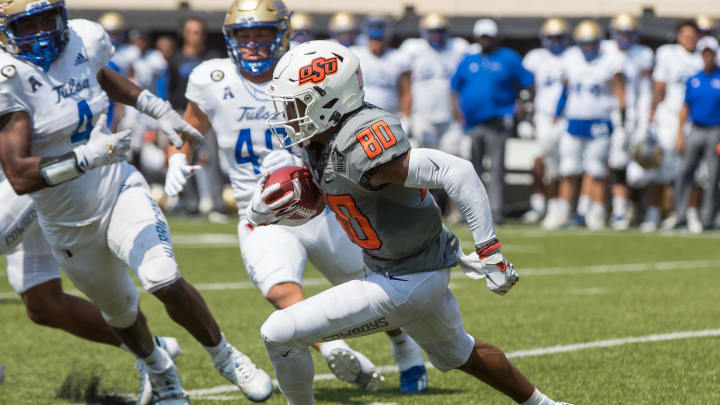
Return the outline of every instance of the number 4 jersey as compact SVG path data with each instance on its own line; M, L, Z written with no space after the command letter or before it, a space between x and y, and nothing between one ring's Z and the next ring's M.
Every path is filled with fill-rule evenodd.
M239 211L242 215L255 190L261 171L261 165L264 158L273 149L281 148L279 144L274 138L266 123L274 107L264 93L270 83L255 84L241 76L235 64L228 58L207 60L195 68L189 77L186 93L186 98L197 105L206 115L217 135L221 158L227 163L232 187Z
M439 209L431 195L425 190L391 184L378 188L372 188L367 181L383 166L407 153L410 149L410 144L397 118L385 111L366 103L362 108L342 119L337 134L324 145L312 144L305 149L315 180L322 190L328 206L334 213L350 239L356 244L363 248L365 265L371 270L385 275L400 275L435 270L453 266L457 260L458 242L455 236L443 226Z
M88 140L98 116L106 112L110 100L97 82L97 74L108 62L113 54L114 49L108 36L100 25L86 20L70 20L69 25L69 42L58 59L52 64L48 72L33 64L15 58L10 54L0 50L0 115L21 111L27 112L32 119L31 156L43 157L58 156L71 152L74 148ZM44 189L32 194L42 222L64 226L82 226L96 221L113 206L122 181L122 164L115 164L92 170L80 177L54 187Z

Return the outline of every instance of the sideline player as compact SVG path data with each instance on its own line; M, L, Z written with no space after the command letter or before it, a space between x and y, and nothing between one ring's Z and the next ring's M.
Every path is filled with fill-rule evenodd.
M131 267L145 288L163 302L170 317L190 332L207 350L220 374L241 388L245 395L255 400L266 400L272 393L271 379L244 355L228 344L200 294L180 276L170 240L169 228L161 211L150 195L148 186L142 175L124 161L129 145L130 132L108 133L104 123L109 98L131 106L155 118L174 144L182 146L184 136L202 137L176 114L170 105L106 67L114 49L101 25L85 20L68 20L64 1L3 0L0 4L0 44L4 51L0 55L0 159L4 172L17 195L30 194L37 210L39 223L55 257L78 289L88 296L120 339L142 360L151 382L153 401L179 403L188 402L171 356L152 339L145 317L138 307L139 294L126 269Z
M523 59L523 66L534 75L534 81L533 120L537 139L542 152L543 178L541 183L545 193L535 192L530 197L531 209L524 218L527 222L539 221L545 212L546 223L551 224L557 216L559 178L559 140L566 124L563 119L555 120L555 110L563 90L563 62L562 55L570 44L569 28L567 22L560 18L549 18L543 24L540 30L541 48L531 50Z
M642 186L650 184L649 199L645 217L639 228L644 232L656 231L661 218L660 206L662 201L663 192L677 179L679 167L679 159L675 148L679 126L679 114L684 102L685 84L688 78L703 69L702 58L696 47L699 36L699 29L693 20L680 22L676 27L677 43L663 45L656 50L656 63L652 74L653 86L653 97L648 126L648 136L657 138L657 142L663 151L663 157L659 168L649 171L642 169L636 162L631 162L628 169L628 180L631 186Z
M287 50L288 40L287 9L281 1L260 0L247 8L247 2L237 0L230 6L223 29L228 47L229 58L210 60L198 66L190 76L186 94L188 105L184 118L204 134L213 128L218 135L220 151L229 164L231 182L240 215L238 234L242 257L250 278L269 302L280 310L304 299L301 276L309 259L333 285L364 276L361 250L344 237L342 229L329 211L301 227L274 226L255 228L244 218L245 210L263 173L288 165L303 165L302 161L275 142L266 122L273 108L264 93L270 84L273 68ZM352 350L342 339L316 345L337 378L370 389L377 388L382 379L373 364L362 354ZM427 376L420 348L406 335L398 330L387 334L393 343L392 351L401 372L401 392L415 392L426 388ZM177 195L183 188L187 174L200 167L187 165L191 148L187 145L170 157L166 186L167 195Z
M564 87L563 94L557 106L556 117L566 116L567 128L560 140L560 174L562 178L559 193L560 200L557 221L549 225L550 230L567 224L571 205L578 191L577 185L583 176L588 188L588 195L591 202L586 216L587 226L591 231L605 228L605 184L608 173L607 162L611 135L615 126L624 126L625 92L625 83L622 73L623 65L622 60L617 54L604 51L600 45L602 30L595 21L585 20L580 22L574 31L573 36L577 45L567 50L563 55ZM614 111L619 108L620 112L613 123Z
M652 50L646 46L637 43L638 36L637 31L638 26L637 21L632 15L622 13L614 16L610 23L611 40L606 40L601 43L603 51L616 54L623 59L623 73L626 83L626 115L624 128L618 128L612 133L609 157L609 165L613 172L612 204L611 225L615 230L627 230L630 225L630 191L626 179L627 168L630 161L630 144L635 135L647 131L644 124L641 128L640 123L647 123L652 99L652 88L651 77L654 59Z
M5 256L8 279L13 289L21 298L31 321L39 325L63 330L80 338L117 347L133 354L130 350L113 332L111 327L106 323L97 307L83 298L64 293L61 282L59 265L52 255L50 247L37 222L37 214L30 196L17 196L0 168L0 199L3 203L0 207L0 254ZM167 351L174 360L182 353L175 338L156 337L156 342ZM149 378L142 368L137 368L140 373L140 403L145 405L150 399L151 390Z
M349 50L332 41L312 41L291 50L278 63L268 93L277 109L268 122L275 135L293 145L301 145L326 202L353 242L363 248L367 277L336 286L285 309L276 311L263 324L261 332L274 366L281 390L291 405L314 404L312 387L314 368L308 345L342 336L359 336L401 327L423 347L435 367L442 371L460 369L484 381L519 403L551 405L556 403L541 393L510 363L498 348L475 339L465 332L458 304L449 288L450 273L461 252L457 238L443 226L439 210L427 188L444 188L467 219L476 244L476 253L460 258L467 271L476 277L485 276L488 287L499 294L506 294L519 278L512 266L503 256L495 235L489 202L483 185L470 162L433 149L411 149L408 139L395 116L363 101L362 76L359 59ZM285 215L278 216L265 204L261 183L247 211L251 223L284 222ZM333 69L308 74L314 59L321 57L333 64ZM312 82L297 84L311 76Z

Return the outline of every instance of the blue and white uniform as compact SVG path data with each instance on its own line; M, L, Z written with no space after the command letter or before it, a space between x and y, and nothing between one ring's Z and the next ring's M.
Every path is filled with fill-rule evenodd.
M365 95L366 101L393 113L400 112L399 87L399 80L401 75L409 70L408 61L400 52L394 49L388 49L379 57L372 53L368 46L354 46L349 49L357 55L361 62L361 67L363 75Z
M559 141L566 125L564 119L555 120L556 107L563 91L563 59L562 54L556 54L545 48L538 48L530 51L523 59L523 66L533 74L535 86L534 111L534 123L538 142L541 147L545 169L545 176L549 181L557 180L559 176Z
M572 47L563 54L563 65L566 99L562 97L555 115L564 112L567 122L567 128L560 141L560 174L564 177L586 173L595 178L604 178L608 173L607 161L611 134L613 130L611 119L613 111L617 109L617 100L612 91L612 78L623 71L623 59L616 54L601 50L595 59L587 61L582 51L577 47Z
M197 105L207 116L217 136L220 155L229 168L229 176L240 216L238 228L239 243L246 269L251 279L265 296L276 283L291 282L302 285L302 276L308 259L322 272L331 283L337 284L364 276L364 267L361 250L347 240L341 227L328 210L304 225L295 227L275 225L252 228L244 217L245 210L251 199L264 169L262 165L264 158L273 150L282 149L267 126L266 121L274 107L264 94L270 83L258 84L253 83L243 77L232 60L225 58L206 61L195 68L189 78L185 97ZM296 165L303 166L302 161L296 157Z
M132 268L145 289L152 292L180 278L170 242L169 228L162 213L150 195L149 188L142 175L124 161L94 169L75 179L31 194L37 213L39 223L55 257L78 289L88 296L100 309L110 325L124 329L135 322L139 295L126 269ZM30 156L60 156L70 152L77 146L87 141L99 115L107 111L109 100L97 80L97 74L109 61L115 51L107 34L99 24L85 20L70 20L69 25L69 41L62 53L45 72L39 67L14 57L8 53L0 52L0 65L4 74L0 79L0 114L25 110L33 120Z

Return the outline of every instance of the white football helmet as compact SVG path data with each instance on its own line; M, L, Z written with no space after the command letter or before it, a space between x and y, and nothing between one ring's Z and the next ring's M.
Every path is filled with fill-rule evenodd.
M275 111L266 122L276 138L287 147L295 145L307 146L312 137L329 129L336 125L344 115L361 107L364 100L363 80L358 57L347 48L334 41L318 40L304 43L293 48L281 58L274 70L272 81L266 93L275 106Z

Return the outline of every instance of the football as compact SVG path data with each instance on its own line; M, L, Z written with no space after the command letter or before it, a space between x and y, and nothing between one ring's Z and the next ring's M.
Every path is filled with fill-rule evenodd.
M266 198L266 202L270 203L283 197L286 193L295 191L296 199L300 199L300 209L296 211L293 215L288 218L291 220L306 221L313 218L318 215L324 210L325 204L320 191L317 186L313 183L311 173L305 167L291 166L287 166L276 170L270 174L265 184L265 189L275 184L280 184L280 189Z

